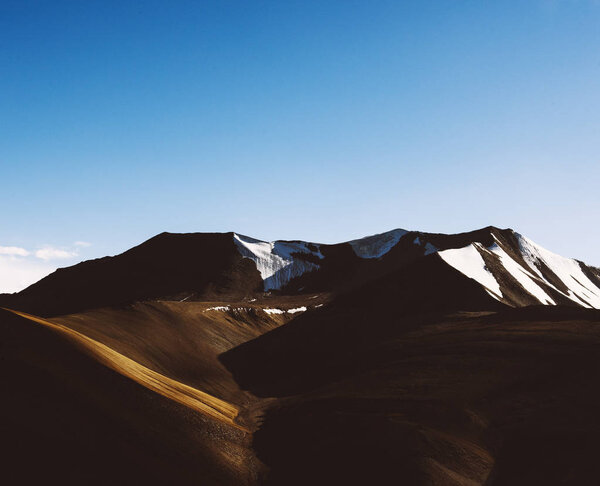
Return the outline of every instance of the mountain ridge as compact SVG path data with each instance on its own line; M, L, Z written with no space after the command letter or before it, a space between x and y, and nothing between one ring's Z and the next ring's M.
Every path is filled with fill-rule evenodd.
M545 305L575 305L600 309L600 271L578 260L562 257L549 251L513 230L488 226L472 231L454 234L430 233L398 229L336 244L326 244L296 240L264 241L234 232L216 233L161 233L118 255L86 261L57 271L15 295L0 294L0 303L43 315L59 315L97 307L157 299L175 300L186 299L197 300L255 298L273 293L291 295L313 292L342 293L389 274L402 271L406 266L430 257L437 257L465 277L474 280L494 299L508 306ZM457 306L463 300L470 297L457 295Z

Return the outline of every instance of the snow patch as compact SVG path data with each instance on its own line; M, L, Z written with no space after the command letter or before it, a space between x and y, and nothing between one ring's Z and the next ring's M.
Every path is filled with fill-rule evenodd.
M580 265L576 260L564 257L549 251L523 236L515 232L521 252L525 261L532 270L548 285L578 304L590 308L600 309L600 290L585 274ZM565 285L569 289L566 294L558 289L545 278L537 265L544 263Z
M210 307L205 310L205 312L208 311L227 311L231 308L228 306L213 306L215 307Z
M275 308L267 308L263 309L264 312L271 315L272 314L278 314L278 315L287 313L289 314L293 314L306 311L308 309L307 308L303 306L301 307L295 308L287 310Z
M234 241L241 255L254 261L264 283L264 291L280 289L296 277L319 268L316 264L298 257L299 254L316 257L320 259L324 258L318 245L304 242L288 242L282 241L266 242L241 235L234 234Z
M367 259L380 258L390 251L408 231L401 229L396 229L388 232L366 237L348 242L352 247L355 253L358 257Z
M487 268L484 261L475 244L471 244L463 248L445 250L438 253L445 262L466 276L475 280L485 288L491 296L499 301L503 296L498 283L493 275Z
M221 306L216 306L212 307L206 308L204 312L211 311L233 312L234 313L249 312L254 310L254 308L250 307L241 307Z
M267 309L263 309L265 313L270 314L283 314L287 311L281 309L273 308L265 308Z

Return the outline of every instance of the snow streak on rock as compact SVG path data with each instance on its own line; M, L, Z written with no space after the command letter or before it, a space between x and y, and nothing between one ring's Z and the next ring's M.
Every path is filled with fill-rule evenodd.
M319 259L323 258L318 245L304 242L286 241L265 242L241 235L234 234L234 241L241 255L254 261L264 282L264 290L280 289L296 277L319 268L317 264L304 259L303 255Z
M463 248L441 251L440 255L444 261L465 275L479 282L493 297L510 304L503 295L499 281L504 282L503 274L508 274L529 294L541 304L548 305L557 305L556 299L550 296L548 291L552 289L577 304L589 308L600 308L600 289L586 276L581 263L573 259L563 257L547 250L521 235L514 232L519 247L513 249L520 253L525 263L516 261L503 247L503 243L492 233L495 243L488 248L483 247L480 243L473 243ZM487 254L497 257L501 265L490 270L481 256Z
M520 249L524 259L531 269L548 285L578 304L583 306L600 309L600 290L584 273L579 262L573 259L560 256L545 249L522 235L515 233L519 243ZM566 293L557 288L545 277L542 270L544 266L560 279L569 291Z
M536 281L539 281L539 278L524 268L506 253L498 244L493 244L488 250L492 253L498 256L503 266L527 292L536 298L541 304L550 305L554 305L556 304L553 299L549 296Z

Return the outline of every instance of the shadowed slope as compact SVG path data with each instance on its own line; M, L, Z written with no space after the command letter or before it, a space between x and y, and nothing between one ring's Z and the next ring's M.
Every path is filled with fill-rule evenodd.
M386 277L373 286L373 294L367 290L338 299L322 311L308 313L286 325L224 354L222 359L243 386L258 395L280 397L267 412L263 426L255 435L254 446L259 458L271 469L268 485L335 484L421 484L466 485L595 484L595 457L600 449L595 442L600 426L596 418L600 397L594 378L600 375L600 312L576 308L536 307L521 309L500 308L495 312L450 313L452 299L427 315L416 279L411 300L397 275L395 280ZM453 282L454 310L478 300L460 300L460 295L477 287L448 275L446 283ZM489 304L481 299L482 309Z
M221 485L253 484L261 468L246 447L247 435L238 429L221 423L161 396L116 373L88 356L53 330L4 311L0 311L1 363L3 389L1 434L4 453L2 479L7 484L95 484L99 485L164 484L198 484Z
M430 314L458 310L481 311L497 310L506 307L487 294L478 284L447 265L436 255L430 255L415 262L396 272L337 297L327 306L301 315L288 324L223 354L220 358L226 366L234 371L235 378L243 388L249 388L259 396L290 395L306 391L307 387L336 380L356 370L355 354L383 342L391 336L411 330Z

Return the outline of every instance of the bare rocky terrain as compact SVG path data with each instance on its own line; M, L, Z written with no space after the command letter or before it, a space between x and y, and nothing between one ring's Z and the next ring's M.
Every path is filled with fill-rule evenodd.
M174 484L257 485L354 484L467 485L596 484L595 464L600 396L596 384L600 369L600 277L596 268L551 253L513 231L490 227L468 233L445 235L397 230L334 246L303 242L265 242L233 233L176 235L164 233L118 256L89 261L60 270L18 294L0 296L1 369L5 389L0 434L7 454L4 475L8 484Z

